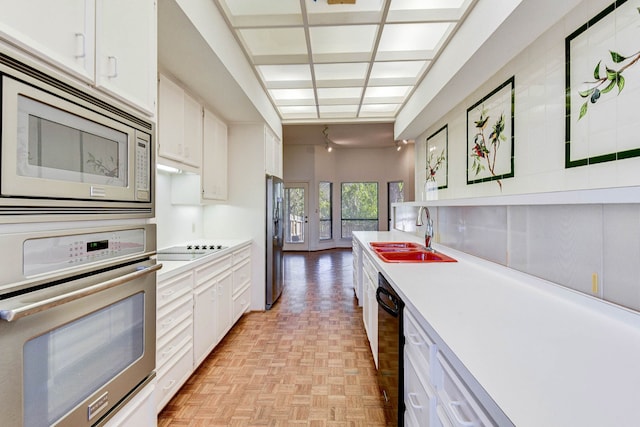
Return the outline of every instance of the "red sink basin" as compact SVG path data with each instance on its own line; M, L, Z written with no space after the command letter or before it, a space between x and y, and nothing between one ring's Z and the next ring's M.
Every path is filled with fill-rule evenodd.
M370 246L383 261L396 263L437 262L457 262L456 260L444 254L433 251L427 251L423 245L411 242L371 242Z
M376 251L380 250L391 251L422 250L426 248L422 245L417 243L409 242L371 242L370 245L372 249Z

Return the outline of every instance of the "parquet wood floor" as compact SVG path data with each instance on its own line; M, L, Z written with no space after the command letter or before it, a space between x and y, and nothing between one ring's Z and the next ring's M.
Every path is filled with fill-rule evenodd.
M285 253L285 285L283 295L270 311L246 313L158 416L159 427L262 426L355 426L384 426L384 410L378 387L375 368L362 322L362 310L357 306L352 286L352 258L350 250L336 250L311 253Z

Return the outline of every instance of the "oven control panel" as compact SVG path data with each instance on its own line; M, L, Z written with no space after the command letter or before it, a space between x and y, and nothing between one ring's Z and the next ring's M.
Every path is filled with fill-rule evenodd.
M25 240L23 244L23 272L26 277L46 273L53 273L60 270L96 262L101 262L127 255L145 252L145 229L135 229L119 230L103 232L45 237Z

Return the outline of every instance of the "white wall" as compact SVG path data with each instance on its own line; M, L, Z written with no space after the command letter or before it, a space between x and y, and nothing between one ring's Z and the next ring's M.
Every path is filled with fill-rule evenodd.
M229 162L228 179L229 185L227 202L205 207L203 216L204 226L204 237L209 238L252 239L252 295L251 310L264 310L266 294L265 288L266 230L266 189L264 131L264 125L229 125L228 130L228 158Z
M426 154L425 149L425 139L447 123L449 131L449 188L439 191L439 199L451 199L570 190L640 185L640 157L588 166L565 169L565 38L603 9L610 1L593 1L585 1L546 32L464 100L422 133L416 140L416 190L420 189L425 177ZM466 110L505 81L515 75L515 168L515 177L502 180L502 192L496 181L467 185L467 161ZM611 136L619 132L617 120L611 120L609 129Z
M607 0L585 1L564 17L460 103L426 129L416 141L416 195L425 179L426 138L448 123L449 137L448 188L439 190L438 206L430 208L436 220L436 242L544 278L560 285L640 311L640 201L633 197L618 196L614 203L584 200L541 205L535 205L533 193L549 194L562 191L604 189L611 193L613 188L640 186L640 157L566 169L565 164L565 38L611 3ZM515 75L515 111L514 178L502 179L502 190L495 181L467 185L467 162L466 109L511 77ZM500 198L501 203L494 203L492 196L527 195L533 203L509 203L509 198ZM619 135L624 131L614 114L604 131L608 135ZM406 219L415 216L415 207L405 207L399 216ZM445 206L450 199L452 206Z
M341 239L340 206L340 188L342 182L377 182L379 194L379 230L388 230L387 200L387 181L405 181L405 197L407 201L413 199L414 189L414 150L412 144L407 145L398 153L390 140L390 147L382 148L350 148L337 147L330 154L321 146L298 145L284 143L284 182L309 182L309 198L310 250L325 249L335 247L351 247L351 239ZM333 182L333 240L319 242L318 237L318 185L320 181Z
M168 247L201 238L203 234L203 210L201 206L192 205L175 205L171 204L171 175L163 172L156 173L156 218L155 220L158 225L157 230L157 246L159 249Z

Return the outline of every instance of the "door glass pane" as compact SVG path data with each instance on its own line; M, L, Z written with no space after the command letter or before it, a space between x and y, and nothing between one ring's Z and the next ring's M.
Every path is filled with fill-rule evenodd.
M304 243L305 225L305 216L304 201L305 199L304 188L298 187L285 188L285 209L286 214L285 223L285 243Z
M139 293L100 310L27 341L24 347L24 424L28 426L51 425L112 378L143 355L144 347L144 293Z
M319 240L328 240L332 239L332 183L328 182L319 182Z

